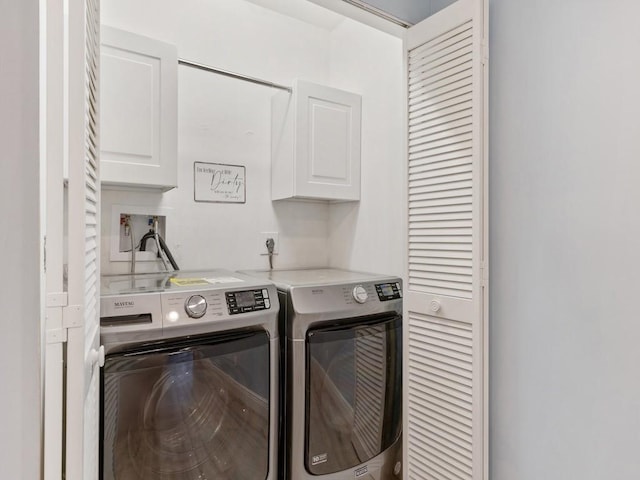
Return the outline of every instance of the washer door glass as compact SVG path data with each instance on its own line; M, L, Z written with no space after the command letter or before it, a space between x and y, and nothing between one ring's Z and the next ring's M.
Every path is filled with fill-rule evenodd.
M269 465L269 339L266 332L260 331L202 337L181 342L141 346L135 350L107 356L103 374L102 478L130 480L147 479L179 480L186 479L263 479L267 477Z
M390 447L401 434L401 365L402 351L401 316L361 319L357 323L312 329L307 333L306 438L306 470L313 475L328 474L352 468L369 460Z

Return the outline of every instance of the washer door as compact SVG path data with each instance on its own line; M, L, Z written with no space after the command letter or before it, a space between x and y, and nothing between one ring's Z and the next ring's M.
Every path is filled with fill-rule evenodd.
M147 479L177 480L200 478L226 480L267 478L269 464L269 340L266 331L216 335L182 342L141 346L136 350L107 356L103 375L103 421L102 470L104 479L132 480Z
M401 397L402 391L401 370L402 347L401 316L366 318L344 325L312 329L307 333L306 388L306 470L313 475L329 474L352 468L367 461L381 453L393 444L401 432Z

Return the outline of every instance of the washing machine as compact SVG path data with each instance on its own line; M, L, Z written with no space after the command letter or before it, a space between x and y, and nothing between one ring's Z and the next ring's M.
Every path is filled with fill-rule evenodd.
M280 435L281 468L280 477L289 480L352 480L393 480L401 478L402 378L402 280L397 277L333 269L306 269L302 270L276 270L250 273L276 283L281 306L279 324L283 359L281 379L281 411L282 429Z
M106 354L101 383L101 478L105 480L208 480L271 480L277 477L279 339L277 325L279 304L275 287L268 281L233 272L217 271L106 276L102 278L100 335Z

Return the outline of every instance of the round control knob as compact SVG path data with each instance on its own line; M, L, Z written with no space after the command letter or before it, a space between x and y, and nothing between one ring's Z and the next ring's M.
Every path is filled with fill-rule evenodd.
M368 295L365 289L360 284L353 289L352 294L355 301L362 304L363 303L368 299Z
M193 295L187 299L185 303L185 310L189 317L195 318L199 318L203 316L207 309L207 303L204 297L200 295Z

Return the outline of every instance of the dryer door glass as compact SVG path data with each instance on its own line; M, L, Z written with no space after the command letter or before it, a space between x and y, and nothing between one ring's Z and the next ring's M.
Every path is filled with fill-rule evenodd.
M360 465L386 450L398 439L401 431L401 370L402 347L401 316L370 317L343 325L312 329L307 334L306 437L306 470L315 475L334 473Z
M269 339L266 331L195 338L188 341L141 346L137 349L107 356L103 374L102 409L103 415L101 461L103 479L169 479L174 480L207 478L220 480L265 479L268 473L270 364Z

